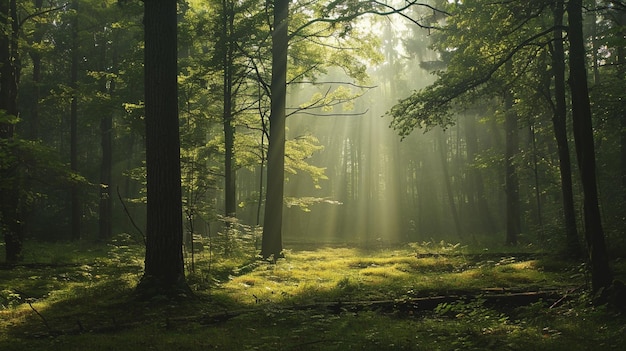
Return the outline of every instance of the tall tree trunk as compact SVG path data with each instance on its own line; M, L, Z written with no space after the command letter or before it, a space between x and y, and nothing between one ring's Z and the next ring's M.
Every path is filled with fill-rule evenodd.
M539 176L537 149L536 144L536 140L535 125L531 122L529 126L529 139L531 142L532 149L533 171L535 193L535 197L537 216L537 224L539 228L539 232L538 236L540 240L544 240L544 232L542 207L541 194L541 186Z
M234 145L235 131L233 125L233 74L234 64L233 59L234 45L232 36L233 34L233 24L234 18L233 3L228 0L222 0L222 7L223 15L222 22L224 39L223 64L223 93L224 97L223 114L223 124L225 143L225 212L226 217L236 217L236 181L234 163ZM227 224L231 222L226 221Z
M112 115L106 111L107 115L101 118L100 125L102 157L101 163L100 182L99 219L99 238L104 240L109 239L112 235L112 187L111 183L112 159Z
M586 69L586 56L584 44L582 10L582 0L570 0L567 6L569 26L570 58L570 75L569 80L572 97L572 116L576 151L584 197L584 218L585 232L592 275L592 288L594 292L598 292L603 288L608 287L612 281L612 273L609 267L604 235L599 207L596 177L595 150Z
M505 153L505 181L506 203L506 245L516 245L518 235L521 231L519 195L519 182L515 162L515 158L518 153L518 117L516 113L513 109L513 96L511 91L507 88L504 99L506 140Z
M626 99L622 98L620 107L616 111L616 117L620 122L620 166L622 199L622 212L626 211L626 114ZM617 47L617 78L621 81L626 80L626 45L622 44ZM617 11L616 16L617 23L622 29L621 33L622 37L626 37L626 12L622 11Z
M6 259L6 263L14 263L23 260L23 229L20 216L20 190L19 161L16 154L14 138L15 130L14 121L6 120L0 121L0 148L6 157L0 170L2 185L0 189L0 229L4 235ZM19 78L17 28L18 24L16 0L0 2L0 25L5 29L0 37L0 109L5 111L7 116L18 117L17 92Z
M567 112L565 86L565 55L562 31L561 26L563 25L564 5L563 0L556 0L553 10L555 28L554 35L554 49L552 55L552 62L554 81L554 112L552 120L555 137L557 144L562 197L567 251L569 255L576 257L580 255L580 246L576 224L576 216L573 192L571 162L567 136L567 128L566 124Z
M78 113L77 109L78 101L78 89L77 85L78 79L78 62L79 58L78 51L78 0L73 0L72 7L76 12L72 21L72 27L71 31L72 45L70 76L70 86L72 90L72 94L70 104L70 167L73 172L78 172ZM72 240L79 240L81 237L80 229L81 223L81 208L78 185L76 183L72 183L70 191L71 213L71 236Z
M177 98L177 0L144 1L145 48L144 53L146 148L147 188L147 221L145 267L145 272L136 290L141 298L146 298L161 295L178 296L182 293L188 293L189 289L185 281L183 255L182 251L183 237L179 121Z
M273 257L274 260L282 256L282 227L284 184L285 129L286 119L286 77L287 65L289 0L274 0L274 14L272 40L272 66L270 126L267 169L267 181L266 198L261 255L265 258Z
M38 49L34 48L29 52L32 63L32 75L33 91L32 104L30 114L30 122L29 120L30 129L28 137L32 140L37 140L39 137L39 102L41 94L41 77L42 59L41 54ZM33 37L32 43L37 44L41 44L44 34L42 23L36 22ZM43 6L43 0L34 0L35 11L40 12Z
M113 150L112 146L113 132L113 111L105 110L100 122L101 144L101 149L102 155L100 171L100 190L99 213L99 238L103 240L109 239L112 235L112 174L112 162ZM111 79L107 83L106 79L102 90L111 97L115 90L115 80ZM101 69L105 70L106 48L106 43L101 43L102 53L101 57L102 63ZM116 52L113 56L112 67L116 67L117 63Z

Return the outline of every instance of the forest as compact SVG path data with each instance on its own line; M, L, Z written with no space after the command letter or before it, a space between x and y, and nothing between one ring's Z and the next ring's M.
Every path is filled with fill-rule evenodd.
M626 341L626 1L618 0L4 0L0 1L0 305L0 350L622 350Z

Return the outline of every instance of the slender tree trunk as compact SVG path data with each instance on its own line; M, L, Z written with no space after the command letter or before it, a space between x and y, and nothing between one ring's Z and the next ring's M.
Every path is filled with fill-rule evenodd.
M564 4L562 0L556 0L554 10L554 22L555 26L554 39L554 48L552 56L552 62L554 81L554 112L552 120L554 132L558 150L564 220L567 250L568 254L574 257L579 256L581 251L576 224L576 217L573 190L570 154L567 136L567 128L566 124L567 112L565 86L565 55L562 31L560 28L563 24Z
M582 0L570 0L567 6L569 26L570 58L570 75L569 80L572 97L572 110L575 145L584 197L584 216L585 232L592 275L592 288L594 292L598 292L603 288L610 286L612 279L612 273L609 267L604 235L599 207L596 177L595 150L586 69L586 56L584 44L582 12Z
M185 280L182 248L183 239L179 122L177 98L177 0L153 0L144 2L145 49L144 56L146 147L147 191L147 221L145 267L145 272L136 290L141 298L148 298L160 295L178 296L182 293L190 293Z
M537 213L537 223L539 228L539 232L538 236L540 240L544 240L544 235L543 218L541 196L541 186L539 178L538 159L537 154L536 139L535 126L531 123L529 126L529 138L531 142L532 148L533 170L535 193L535 198Z
M112 235L112 187L111 183L112 161L112 145L113 111L108 109L103 109L100 121L101 152L100 181L99 218L98 219L99 230L98 237L102 240L108 240ZM104 72L107 68L106 60L107 52L107 45L106 40L102 40L99 44L100 54L99 70ZM101 93L110 95L111 97L115 89L115 79L101 78ZM117 62L116 54L113 52L111 66L115 69Z
M265 211L261 253L262 257L276 259L282 257L282 228L284 181L285 134L286 114L286 82L288 35L288 22L289 0L274 0L274 14L272 40L272 69L270 126L267 171L266 205Z
M99 214L99 238L103 240L109 239L112 235L112 167L113 149L112 145L113 133L113 111L109 111L105 110L100 122L101 144L101 149L102 155L100 173L100 191ZM113 79L108 82L108 86L104 84L103 90L111 96L114 92L115 88L115 80ZM101 46L103 49L102 61L104 64L105 56L106 44L104 42ZM116 68L117 62L114 52L112 66Z
M72 43L71 63L70 72L70 86L72 90L72 94L70 104L70 169L74 172L78 172L78 113L77 109L78 101L78 62L79 58L78 49L78 0L73 0L72 7L76 12L72 21L72 33L71 31ZM72 240L79 240L81 237L80 229L81 225L81 208L78 185L74 183L70 187L71 217L71 236Z
M100 121L101 142L102 154L100 180L99 222L99 237L104 240L109 239L112 235L112 187L111 182L112 160L112 116L108 113Z
M261 213L263 201L264 193L264 181L265 165L266 159L264 146L265 142L265 131L266 129L264 124L262 133L261 131L260 154L259 176L258 195L258 202L256 214L256 225L259 226L261 222Z
M222 22L224 39L223 66L223 93L224 97L223 114L223 122L225 145L225 217L236 217L236 188L234 162L234 145L235 131L233 125L233 70L234 66L233 57L233 53L234 49L232 39L234 15L232 2L228 0L222 0L222 5L223 17Z
M28 137L32 140L37 140L39 137L39 102L41 94L40 84L41 86L41 78L42 58L40 52L36 48L30 50L30 55L32 63L32 70L33 94L29 125L30 123L30 129ZM42 43L44 32L43 27L41 23L37 22L35 25L35 29L33 33L33 43L38 44ZM43 6L43 0L34 0L35 10L39 12Z
M518 153L518 126L517 115L513 109L513 94L507 89L504 100L506 140L505 155L505 181L506 203L506 245L516 245L518 235L521 231L519 195L519 182L515 162L515 158Z

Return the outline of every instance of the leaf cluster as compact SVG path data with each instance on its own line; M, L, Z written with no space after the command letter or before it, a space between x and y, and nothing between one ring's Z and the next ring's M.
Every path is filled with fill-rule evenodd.
M498 96L505 89L509 89L524 72L527 63L535 59L542 48L546 47L552 30L551 26L546 27L542 19L549 8L550 2L546 1L526 2L516 1L489 3L471 0L460 3L450 4L447 10L452 15L446 18L446 25L433 36L434 40L433 47L439 54L447 69L434 71L438 79L431 85L414 93L410 96L399 101L387 114L392 117L391 126L404 136L409 135L415 128L431 128L438 125L444 127L454 124L451 111L479 98ZM504 64L514 62L509 68Z

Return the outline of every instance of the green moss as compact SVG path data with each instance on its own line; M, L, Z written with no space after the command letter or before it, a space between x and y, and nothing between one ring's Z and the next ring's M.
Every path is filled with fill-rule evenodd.
M369 308L366 304L350 307L345 304L354 301L402 300L417 297L473 292L478 295L486 288L524 289L554 287L565 291L585 284L579 263L540 258L518 259L507 253L500 259L476 257L464 249L447 244L422 248L416 246L390 250L365 251L355 248L309 248L305 251L287 251L286 258L274 264L252 260L253 256L225 256L203 252L194 257L195 271L188 273L188 282L197 297L192 300L139 302L130 298L142 274L142 248L132 245L111 243L71 257L54 253L63 250L70 252L86 248L78 244L49 245L50 253L45 254L46 245L36 244L42 254L24 263L48 263L0 270L0 281L6 282L0 292L0 350L84 350L87 344L90 350L182 349L187 350L225 349L230 350L343 350L348 349L371 350L555 350L620 349L626 335L625 318L604 308L591 307L586 296L564 300L555 306L541 302L518 308L486 305L481 299L470 299L441 305L433 311L393 308ZM417 250L428 251L429 255L415 256Z

